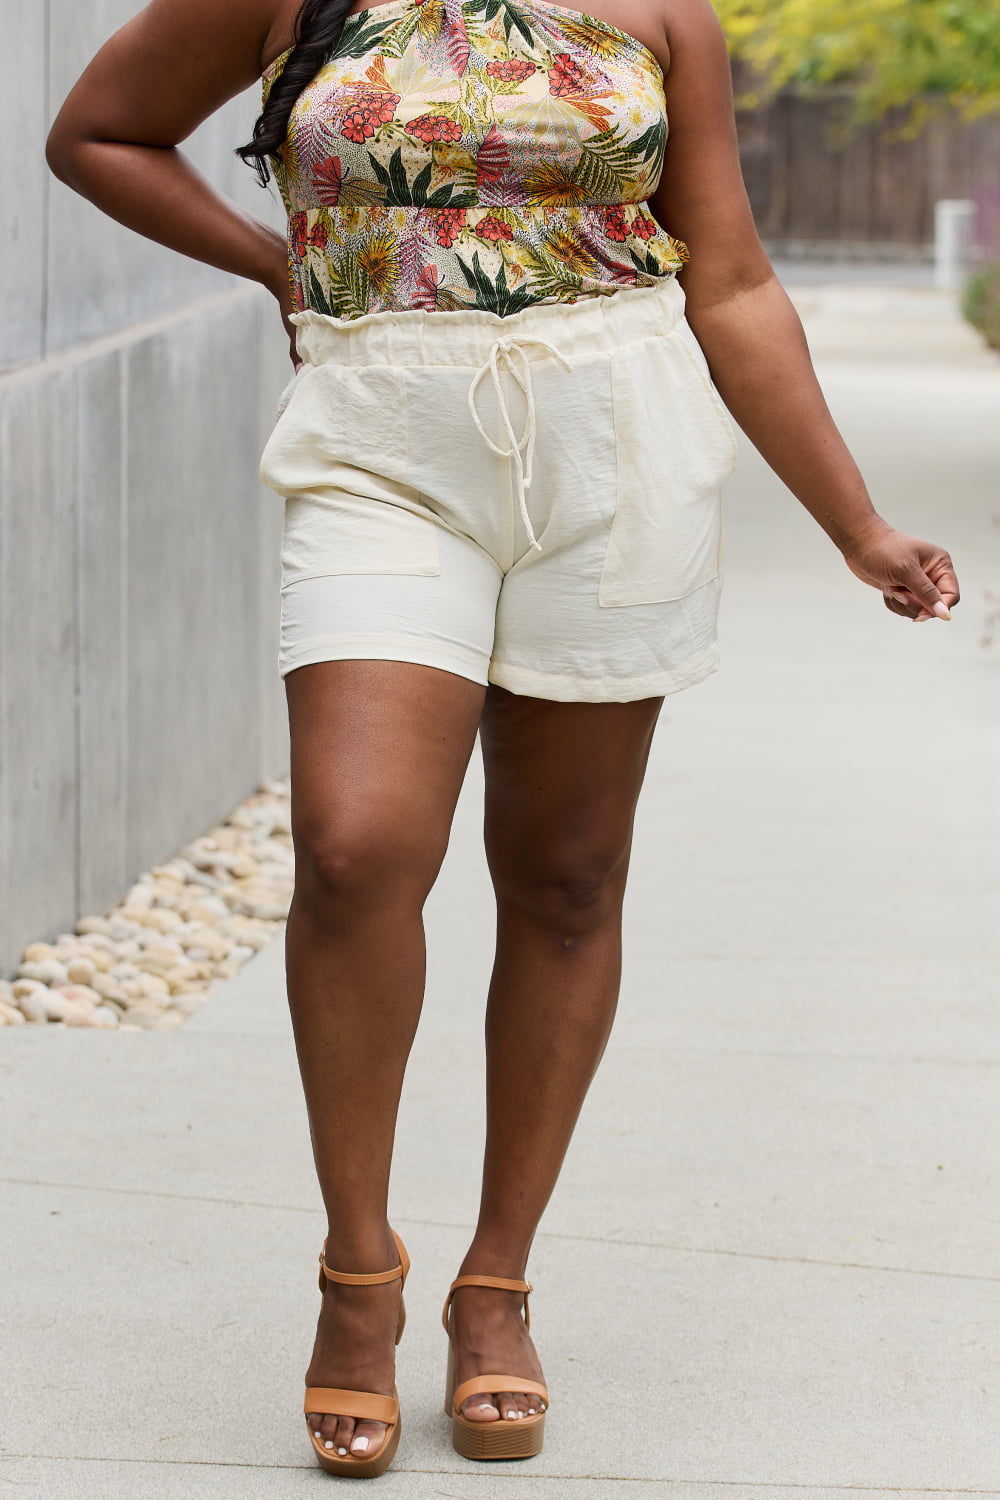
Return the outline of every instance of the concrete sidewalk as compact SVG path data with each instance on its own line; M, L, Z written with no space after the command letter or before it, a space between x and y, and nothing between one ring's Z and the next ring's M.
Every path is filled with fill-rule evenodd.
M414 1259L399 1371L405 1430L397 1464L378 1489L384 1496L636 1500L829 1500L862 1494L1000 1496L998 968L998 652L980 646L988 587L1000 593L1000 368L937 298L900 312L900 292L806 289L801 294L828 395L890 521L950 547L966 590L955 621L911 631L854 579L812 521L749 453L728 495L722 673L666 703L641 811L632 880L622 1014L532 1259L537 1336L553 1398L546 1452L531 1464L474 1467L454 1455L442 1411L445 1341L436 1319L475 1214L481 1130L481 1016L492 942L491 902L479 841L481 782L474 766L429 917L431 959L427 1006L408 1078L393 1194L394 1216ZM318 1302L313 1273L322 1227L285 1010L280 942L264 952L176 1035L9 1028L2 1033L3 1357L0 1479L12 1494L55 1500L281 1499L330 1492L331 1481L312 1465L299 1400Z

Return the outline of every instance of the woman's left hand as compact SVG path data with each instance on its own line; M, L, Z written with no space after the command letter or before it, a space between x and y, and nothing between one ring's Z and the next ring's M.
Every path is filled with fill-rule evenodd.
M960 593L951 558L943 548L884 525L844 551L845 561L853 573L865 583L882 591L885 605L893 613L917 622L936 617L948 620L951 608L959 601Z

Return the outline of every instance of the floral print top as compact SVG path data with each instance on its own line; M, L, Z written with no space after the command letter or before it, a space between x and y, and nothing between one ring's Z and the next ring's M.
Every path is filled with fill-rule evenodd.
M379 311L482 309L504 317L537 303L572 301L671 277L688 258L685 246L660 229L645 203L659 182L667 131L662 70L646 46L608 23L546 0L391 0L349 17L334 51L295 107L275 175L288 212L290 275L296 307L348 319ZM286 52L264 74L265 97L287 58Z

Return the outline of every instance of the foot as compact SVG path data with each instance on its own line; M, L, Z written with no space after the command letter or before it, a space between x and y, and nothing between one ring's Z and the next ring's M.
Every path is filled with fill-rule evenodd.
M456 1362L456 1386L479 1375L495 1372L519 1373L529 1380L544 1382L541 1367L522 1315L523 1294L476 1287L462 1287L455 1292L450 1315L450 1327ZM473 1421L519 1420L544 1410L544 1403L537 1395L512 1390L470 1396L462 1405L462 1415Z
M401 1285L399 1280L386 1284L365 1287L326 1282L312 1358L306 1376L306 1385L359 1391L392 1397L394 1393L395 1341L400 1311ZM343 1457L349 1454L366 1460L375 1457L385 1441L386 1427L382 1423L329 1414L306 1413L308 1425L331 1455ZM391 1264L391 1249L385 1264Z

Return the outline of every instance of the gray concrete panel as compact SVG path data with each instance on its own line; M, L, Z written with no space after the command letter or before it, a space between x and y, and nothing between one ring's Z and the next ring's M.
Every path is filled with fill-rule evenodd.
M73 191L53 179L51 187L48 244L48 354L63 352L74 345L157 316L193 298L208 295L229 285L229 280L213 270L185 260L115 224ZM53 117L81 72L110 35L142 8L136 0L101 0L85 7L68 0L50 0L49 85Z
M44 334L45 230L48 172L43 159L46 95L45 7L41 0L4 0L0 8L0 96L9 144L5 152L0 224L0 371L41 357Z
M290 757L287 713L284 688L278 673L280 598L280 556L284 509L283 502L273 491L259 486L259 645L260 681L259 772L261 780L288 767ZM277 401L292 372L286 338L275 301L262 292L257 305L259 352L259 454L274 424Z
M125 840L126 724L124 561L123 358L118 351L81 363L77 368L79 422L76 461L76 496L79 540L77 637L79 676L79 909L84 914L103 910L120 897L128 881Z
M251 376L256 367L257 335L251 300L225 303L128 350L127 622L129 870L136 873L225 813L256 785L259 664L257 404Z
M0 552L5 627L1 646L0 770L6 837L2 863L6 870L0 961L5 967L17 961L27 934L47 937L74 920L76 913L76 801L75 518L73 500L77 388L70 374L64 373L46 379L9 381L0 393L0 504L2 508L2 546Z
M541 1236L533 1254L534 1327L553 1399L545 1450L530 1466L533 1478L706 1482L737 1487L894 1488L901 1492L997 1489L1000 1477L991 1424L997 1386L988 1337L996 1288L986 1282L920 1281L882 1273L772 1262L732 1262L656 1248ZM298 1468L311 1463L298 1404L318 1300L313 1273L318 1242L316 1222L273 1209L40 1185L8 1186L5 1233L18 1248L19 1275L0 1286L4 1322L21 1332L6 1361L18 1401L4 1428L7 1451L54 1457ZM441 1407L446 1346L438 1318L445 1288L464 1246L462 1230L398 1220L416 1268L407 1289L408 1324L396 1367L404 1415L403 1443L393 1471L398 1494L409 1472L468 1477L468 1465L453 1452ZM42 1287L69 1240L82 1285L71 1319L54 1319ZM184 1130L183 1111L162 1096L147 1107L165 1129ZM256 1144L263 1135L255 1100L237 1107ZM524 1472L514 1464L492 1466L497 1480ZM235 1370L239 1371L239 1419L232 1406ZM47 1402L59 1405L59 1424L50 1422Z
M0 1479L17 1486L17 1495L32 1500L159 1500L271 1500L288 1497L329 1495L329 1479L317 1468L248 1469L242 1466L156 1464L14 1458L0 1461ZM733 1500L734 1485L668 1480L610 1480L601 1476L554 1477L523 1472L498 1474L483 1464L484 1473L450 1475L443 1490L441 1473L415 1473L393 1467L379 1482L379 1494L393 1500L439 1500L442 1496L465 1500ZM801 1485L739 1485L735 1489L741 1500L858 1500L858 1490L809 1486L804 1496ZM875 1500L901 1500L898 1487L886 1490L865 1487L863 1493ZM933 1491L934 1500L965 1500L969 1490ZM1000 1491L974 1491L979 1500L992 1500ZM922 1493L911 1490L905 1500Z

